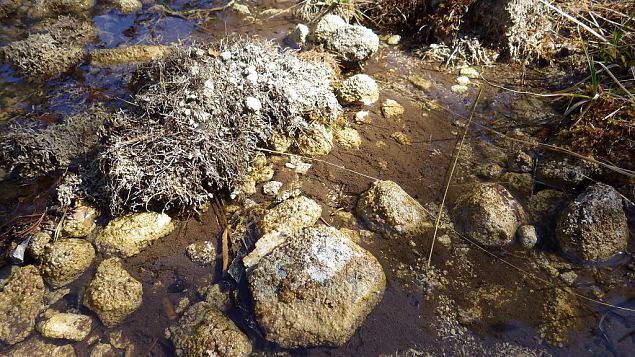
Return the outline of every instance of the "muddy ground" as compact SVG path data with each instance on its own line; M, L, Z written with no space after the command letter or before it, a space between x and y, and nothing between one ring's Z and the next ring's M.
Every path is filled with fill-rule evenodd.
M466 241L453 241L450 247L437 243L431 261L443 281L443 288L431 288L427 263L432 233L408 241L383 239L379 235L363 236L360 244L378 258L387 276L387 288L383 299L352 338L343 347L285 351L265 341L249 313L249 301L244 284L222 275L220 258L214 267L197 266L185 254L185 248L193 242L216 239L220 250L220 237L224 220L222 209L215 205L199 217L180 219L174 232L124 263L127 270L144 285L143 306L120 325L109 329L98 323L91 334L107 342L109 333L120 330L135 346L134 355L168 356L174 353L171 343L164 336L164 329L176 320L175 308L184 296L193 302L201 299L196 290L211 283L221 283L235 303L229 315L253 340L257 355L341 356L422 355L418 353L478 355L502 342L526 347L538 354L627 356L635 349L635 315L567 296L575 305L575 316L563 316L569 341L562 347L552 345L540 337L545 325L545 306L557 306L553 287L563 283L548 270L574 271L579 275L574 290L586 296L602 297L607 302L634 309L632 258L628 255L613 265L591 268L568 263L546 244L528 252L513 247L488 254ZM426 207L441 202L450 164L480 87L483 91L475 112L474 121L509 133L518 128L545 141L550 126L532 124L528 118L553 111L546 100L530 106L524 114L517 110L519 102L536 102L527 96L514 94L476 79L467 94L458 95L450 91L459 71L413 57L410 45L406 39L399 46L382 45L379 54L351 73L360 72L373 76L380 85L381 99L371 107L347 108L346 119L363 137L360 150L336 148L322 160L377 179L394 181ZM286 14L251 21L229 10L202 21L187 20L143 12L126 16L98 5L91 17L99 37L87 45L88 49L141 43L204 42L237 33L280 41L298 20ZM34 85L21 78L7 65L0 66L0 121L27 114L53 121L65 114L76 113L91 103L106 102L117 105L127 96L126 85L135 66L96 68L84 63L56 79ZM276 179L287 184L298 181L304 194L321 204L323 223L340 228L365 229L361 223L341 221L335 211L352 211L358 196L370 186L370 178L317 161L306 175L299 175L284 166L287 157L274 158ZM502 163L519 145L472 125L446 200L449 206L469 183L478 181L477 167L490 163ZM18 209L28 211L45 204L50 179L17 188L9 182L2 182L2 213L6 219ZM495 84L538 90L541 74L502 64L478 69ZM438 325L440 295L446 296L459 311L480 311L479 319L461 319L478 344L466 344L456 328L442 333ZM95 265L70 286L71 292L53 307L60 310L74 309L91 314L79 301L80 291L94 273ZM0 46L24 36L27 26L12 18L2 23ZM384 119L380 106L385 99L394 99L403 105L406 113L399 119ZM272 7L284 8L288 2L258 4L247 3L253 13ZM420 90L409 80L414 74L431 82L430 89ZM358 108L371 111L366 123L355 123L353 117ZM77 355L87 356L91 348L86 341L74 345ZM390 136L402 131L412 143L406 146ZM258 203L267 199L259 192L251 198ZM524 203L532 194L515 192ZM169 2L176 9L186 5L185 1Z

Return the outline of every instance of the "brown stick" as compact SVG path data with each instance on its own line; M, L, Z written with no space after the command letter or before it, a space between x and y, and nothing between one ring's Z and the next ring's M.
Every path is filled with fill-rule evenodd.
M222 270L224 274L227 270L229 266L229 253L228 238L230 229L230 225L226 225L222 235L222 250L223 268Z

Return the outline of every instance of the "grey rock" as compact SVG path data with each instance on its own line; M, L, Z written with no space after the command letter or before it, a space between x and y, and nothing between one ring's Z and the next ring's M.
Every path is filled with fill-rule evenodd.
M309 34L309 28L303 24L299 24L288 34L287 39L293 46L297 47L301 47L305 45Z
M517 228L527 219L523 208L505 188L498 184L477 184L457 200L453 212L455 226L458 232L482 245L489 247L500 247L513 242Z
M381 299L385 288L385 275L379 262L369 253L354 243L345 235L333 227L322 227L307 228L287 239L285 243L276 248L268 255L261 259L247 277L253 303L255 315L267 339L285 348L320 346L341 346L347 341Z
M627 219L623 207L623 201L621 195L612 187L602 183L597 183L589 187L570 203L560 216L556 228L556 236L562 249L566 253L587 261L600 261L605 260L626 249L629 233Z
M210 356L245 357L251 354L251 343L247 336L230 320L210 304L206 302L201 302L194 305L187 310L177 323L167 329L165 333L175 346L177 356L198 357Z
M582 160L578 160L567 157L563 158L550 158L539 160L536 164L536 179L542 183L555 186L559 188L575 187L582 183L588 177L598 173L600 169L598 165Z

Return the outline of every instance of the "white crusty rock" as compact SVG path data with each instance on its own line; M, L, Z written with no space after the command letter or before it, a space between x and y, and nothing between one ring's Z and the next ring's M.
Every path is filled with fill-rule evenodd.
M98 315L103 324L110 327L115 325L121 322L141 305L143 292L141 283L132 277L123 267L119 258L110 258L101 262L94 276L86 288L83 296L82 303Z
M213 241L202 241L200 242L196 242L191 244L186 248L186 252L189 258L194 262L198 264L205 265L211 265L215 262L216 256L216 250L215 245Z
M170 234L174 228L171 218L167 215L162 213L145 212L141 213L129 214L111 221L107 225L95 240L95 244L99 252L103 254L119 256L124 258L134 256L158 239Z
M138 0L111 0L114 7L124 14L130 14L138 11L143 7L142 3Z
M341 346L349 339L375 306L381 301L385 287L385 276L381 266L375 257L349 239L346 235L332 227L321 227L307 228L289 237L285 243L277 247L268 255L261 259L248 276L248 283L252 298L255 315L267 339L285 348L320 346Z
M358 25L351 25L347 23L341 18L335 15L326 15L318 22L315 32L315 37L316 41L323 44L327 50L337 55L340 60L346 63L354 63L364 61L371 57L379 48L379 38L373 31L365 27Z
M563 211L559 218L556 229L556 236L563 251L568 254L587 261L600 261L605 260L626 249L629 235L629 230L621 196L619 192L609 185L596 183L585 190Z
M44 283L36 267L32 265L22 267L14 268L12 274L0 293L0 341L10 345L20 342L30 335L35 325L35 319L42 309L44 294Z
M44 337L55 339L63 339L77 341L82 341L90 334L92 327L92 320L89 316L70 313L54 313L53 315L38 324L37 329Z
M54 288L58 288L66 285L74 281L81 276L86 269L90 266L95 256L95 251L91 243L82 239L68 238L70 239L61 239L46 246L41 261L41 269L44 279Z
M518 228L526 219L526 214L520 203L516 201L509 191L499 184L477 184L458 199L453 210L454 221L458 232L482 245L489 247L500 247L512 243Z
M411 237L419 234L431 227L431 222L427 219L425 210L421 205L398 185L392 181L375 181L368 190L361 195L356 207L357 214L361 217L371 230L381 233L388 238Z
M282 187L283 187L283 183L278 181L270 181L266 183L265 183L262 188L265 195L272 196L276 196L279 192Z
M342 105L343 104L358 104L369 105L378 101L379 97L379 89L377 84L373 78L365 74L356 74L342 81L336 89L336 94Z
M284 242L289 235L299 231L306 227L314 225L321 216L322 212L321 206L315 201L303 196L287 200L279 204L265 213L257 222L257 227L260 237L255 246L254 250L243 259L244 266L250 267L256 264L258 260L269 253L277 246Z
M188 309L178 322L166 330L166 335L172 342L176 350L176 356L190 357L209 356L245 357L251 354L252 348L250 340L236 325L213 306L206 302L199 302Z

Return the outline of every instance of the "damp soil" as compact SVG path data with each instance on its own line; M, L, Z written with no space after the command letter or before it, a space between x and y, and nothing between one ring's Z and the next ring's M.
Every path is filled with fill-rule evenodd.
M284 351L266 341L250 315L249 297L243 282L237 283L222 273L220 256L214 266L199 266L186 257L185 248L193 242L214 240L220 253L220 238L226 217L220 204L199 215L179 219L175 231L137 255L124 261L125 268L143 284L143 305L120 325L108 329L97 322L91 335L107 342L109 333L121 331L134 346L136 356L173 356L173 345L164 337L164 329L177 321L176 305L186 296L192 303L202 299L197 290L218 282L230 295L234 307L228 314L253 339L256 355L351 356L399 355L410 350L443 353L451 340L438 335L435 326L437 301L424 276L433 233L407 240L388 240L377 235L362 238L360 244L378 258L388 278L385 296L346 345L336 348L318 348ZM380 83L381 99L373 106L347 109L346 120L362 135L361 149L350 150L337 147L322 160L349 169L345 170L317 160L305 176L285 167L286 157L274 158L277 179L286 183L299 181L303 194L321 203L323 223L340 228L365 229L361 222L343 222L335 211L353 212L357 197L368 188L373 178L394 181L423 205L440 202L457 143L464 129L480 88L473 86L462 96L449 91L458 75L445 67L422 62L412 55L407 42L399 46L383 46L379 54L361 67L349 71L368 73ZM487 347L504 341L557 355L630 355L635 347L633 314L606 309L589 302L578 302L568 347L552 347L540 338L543 311L554 285L561 285L557 277L547 275L537 261L562 261L547 245L532 253L511 248L489 254L466 242L455 241L450 248L436 244L431 263L445 277L444 292L460 311L480 311L480 317L463 324ZM142 12L126 16L99 6L91 15L99 37L86 48L110 48L125 44L182 42L203 43L230 35L259 36L279 42L298 20L283 14L253 21L229 11L212 15L208 19L193 21ZM83 110L92 103L103 102L116 107L127 97L127 84L134 66L97 69L83 63L69 73L36 86L17 76L8 66L0 66L0 121L20 116L40 117L47 121ZM490 163L504 164L501 158L515 147L501 144L500 138L473 125L466 135L469 149L460 159L447 199L449 206L465 187L478 180L474 171L478 165ZM576 266L580 293L588 295L598 286L606 301L634 309L633 264L628 258L613 266L589 269ZM473 120L493 127L520 128L540 137L549 128L530 121L516 120L513 103L527 98L479 82L483 89ZM29 185L0 184L2 219L43 207L51 199L50 188L55 176ZM531 83L532 74L505 64L483 69L483 76L501 85L523 81ZM71 292L51 308L62 310L74 309L92 315L80 302L81 290L96 270L96 264L69 287ZM29 27L13 19L1 25L0 45L24 37ZM404 106L405 114L396 120L383 118L380 103L391 98ZM250 7L253 14L267 8L290 6L289 2L264 2ZM431 82L430 88L421 91L408 79L414 74ZM357 124L353 120L356 110L369 110L367 122ZM86 341L74 345L77 355L87 356L91 348ZM412 144L404 145L391 137L396 131L405 134ZM185 1L167 1L176 10L189 6ZM251 198L258 203L267 200L260 192ZM8 346L1 346L0 354L9 350Z

